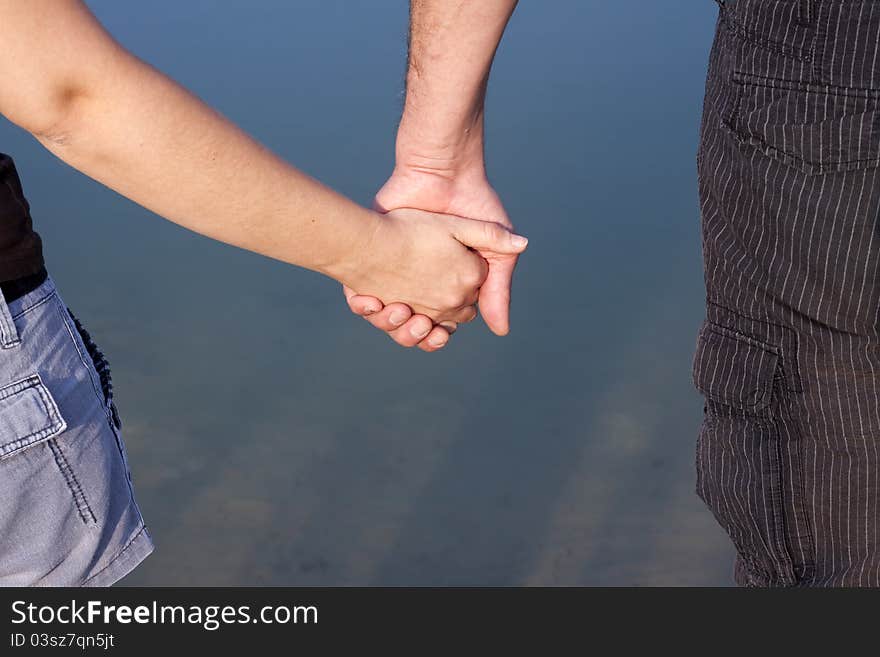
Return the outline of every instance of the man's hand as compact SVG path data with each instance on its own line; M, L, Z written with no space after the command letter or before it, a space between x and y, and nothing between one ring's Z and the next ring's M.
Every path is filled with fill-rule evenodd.
M510 221L499 199L486 178L483 151L484 102L489 73L495 52L517 0L483 0L469 3L446 0L412 0L409 62L405 107L397 135L395 172L376 196L376 206L381 212L406 207L457 215L512 227ZM419 345L423 350L433 351L443 346L455 326L437 327L421 342L414 340L411 325L423 330L426 318L412 315L412 310L397 302L384 307L378 298L368 298L346 288L345 293L352 311L367 318L374 326L389 332L398 343L405 346ZM490 329L499 336L509 332L510 287L517 256L480 248L479 252L489 264L489 273L479 295L480 311Z
M445 175L400 168L389 179L376 196L375 206L381 212L408 207L494 222L512 229L512 225L497 195L480 169L474 175L466 174ZM349 288L345 288L345 294L352 312L364 317L375 327L385 331L399 344L408 347L416 345L426 351L435 351L445 345L456 326L448 323L425 334L429 319L415 314L405 304L391 303L386 306L377 298L357 294ZM494 333L504 336L509 330L509 313L511 281L518 254L500 253L478 247L477 252L489 263L489 272L479 292L479 308L485 322ZM417 335L427 335L419 340Z
M417 314L406 322L409 340L417 342L427 338L434 324L451 326L474 320L479 290L488 273L488 265L478 252L487 252L497 256L514 256L526 249L527 240L495 222L487 222L412 209L401 208L390 211L377 222L374 235L365 247L361 258L339 278L347 289L366 292L368 303L380 299L396 299ZM446 331L442 327L434 331Z

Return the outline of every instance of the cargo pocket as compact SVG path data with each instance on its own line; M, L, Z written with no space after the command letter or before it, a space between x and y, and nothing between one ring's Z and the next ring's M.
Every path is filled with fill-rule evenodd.
M859 89L768 78L741 72L733 72L731 99L721 122L743 148L756 149L765 155L810 175L849 171L874 167L880 164L880 92L867 89Z
M801 508L800 477L795 474L801 466L796 444L780 414L780 395L785 395L779 348L707 320L700 329L693 367L694 384L704 395L706 406L697 444L697 492L733 541L752 585L793 585L802 577L810 549L805 547L809 536Z
M66 430L66 424L53 397L40 378L38 373L0 388L0 459L5 459L27 448L50 439Z

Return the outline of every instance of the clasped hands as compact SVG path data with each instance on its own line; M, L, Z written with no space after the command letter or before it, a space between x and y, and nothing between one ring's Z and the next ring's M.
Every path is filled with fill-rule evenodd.
M500 336L509 331L510 286L517 258L526 248L527 240L516 234L497 195L484 177L448 179L412 171L396 171L376 196L375 208L384 215L366 250L371 263L344 281L343 289L351 311L386 333L403 347L417 346L424 351L431 352L443 348L460 323L472 321L477 316L476 303L489 329Z

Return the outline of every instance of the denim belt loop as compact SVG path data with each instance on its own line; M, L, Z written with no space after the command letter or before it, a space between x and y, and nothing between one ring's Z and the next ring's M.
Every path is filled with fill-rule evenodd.
M7 349L20 345L21 341L10 312L9 307L0 289L0 348Z

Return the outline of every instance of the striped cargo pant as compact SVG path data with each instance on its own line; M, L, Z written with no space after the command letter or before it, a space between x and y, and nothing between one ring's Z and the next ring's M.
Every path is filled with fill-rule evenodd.
M880 0L719 0L720 12L710 59L698 158L707 312L699 332L694 360L694 383L706 400L697 446L697 491L737 547L735 580L745 586L880 586L880 121Z

